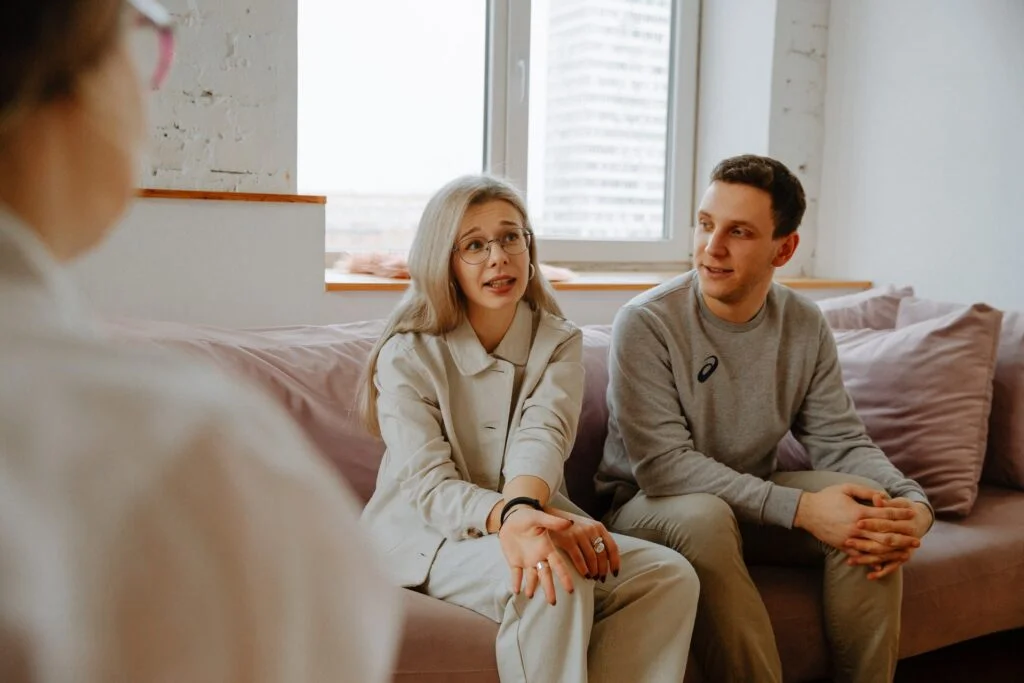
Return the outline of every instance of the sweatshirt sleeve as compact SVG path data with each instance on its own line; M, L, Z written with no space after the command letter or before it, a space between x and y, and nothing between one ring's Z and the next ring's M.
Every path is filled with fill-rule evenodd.
M653 497L700 493L714 494L729 504L740 520L791 527L801 493L798 489L780 486L750 474L741 473L695 449L685 408L681 403L674 376L673 362L666 339L667 333L655 318L642 308L625 306L616 317L613 328L609 362L609 385L608 398L610 417L618 428L634 479L646 495Z

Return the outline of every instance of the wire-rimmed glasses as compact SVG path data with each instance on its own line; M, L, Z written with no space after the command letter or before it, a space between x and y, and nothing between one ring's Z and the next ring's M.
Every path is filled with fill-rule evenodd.
M521 254L529 248L532 238L532 233L524 228L512 228L505 231L495 238L485 239L481 236L469 236L458 241L452 250L466 263L470 265L480 265L487 261L490 255L492 244L498 244L505 253L511 256Z

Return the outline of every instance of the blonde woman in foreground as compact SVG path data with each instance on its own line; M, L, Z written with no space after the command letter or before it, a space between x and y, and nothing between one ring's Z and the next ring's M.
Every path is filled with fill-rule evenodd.
M644 541L613 535L570 502L564 493L563 466L574 442L584 386L581 330L563 318L537 263L536 247L524 204L513 186L485 175L457 178L437 192L424 211L410 254L411 288L392 315L371 357L364 383L362 410L368 428L382 437L387 447L374 494L362 518L382 547L401 584L474 611L501 624L495 647L501 681L551 682L630 681L677 683L683 680L697 603L698 583L693 569L681 556Z

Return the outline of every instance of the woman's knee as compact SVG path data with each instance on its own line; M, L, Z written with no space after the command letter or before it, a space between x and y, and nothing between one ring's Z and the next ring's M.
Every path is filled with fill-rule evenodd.
M697 574L692 564L681 555L675 552L673 557L664 559L664 568L663 573L665 582L670 588L676 599L685 604L691 604L696 606L700 591L700 582Z
M674 602L681 601L695 605L699 594L700 584L697 573L691 563L684 557L673 549L653 544L644 544L644 547L634 550L623 562L623 571L633 576L643 575L653 585L671 594Z
M555 595L555 604L550 604L542 587L538 586L532 598L526 598L524 592L519 595L519 606L521 610L531 609L536 610L547 619L553 619L570 623L577 619L579 615L592 615L594 602L594 581L581 576L567 559L566 568L573 588L571 592L567 591L560 578L556 573L552 576Z

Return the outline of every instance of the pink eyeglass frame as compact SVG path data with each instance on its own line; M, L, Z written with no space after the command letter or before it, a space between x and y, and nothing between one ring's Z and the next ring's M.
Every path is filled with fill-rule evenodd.
M138 12L140 25L146 25L157 31L159 38L159 59L156 70L151 78L150 86L153 90L157 90L165 80L173 61L175 45L173 20L169 12L155 0L127 0L129 4Z

